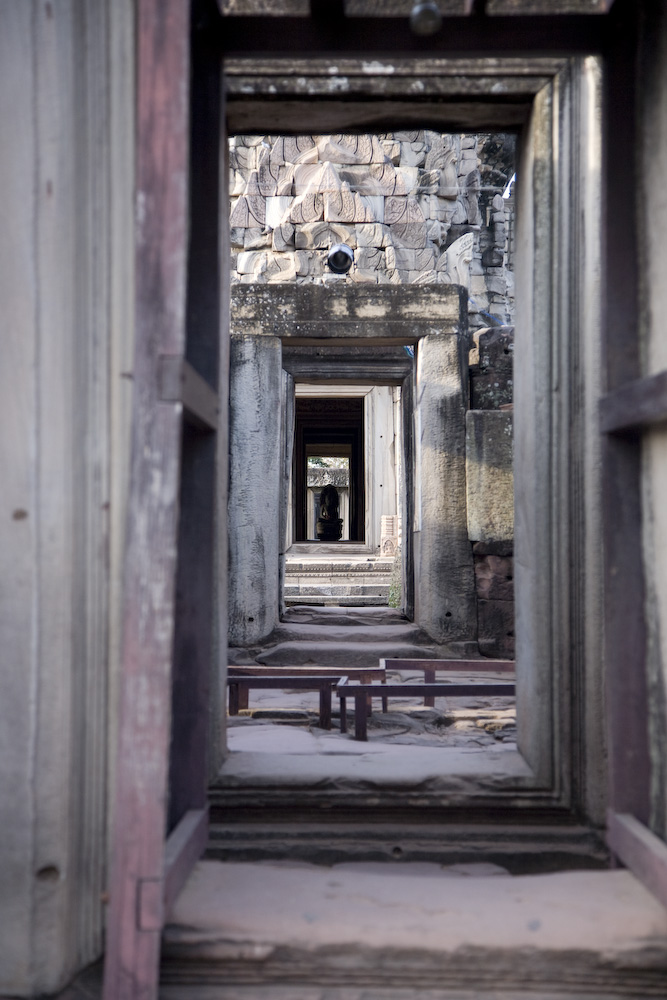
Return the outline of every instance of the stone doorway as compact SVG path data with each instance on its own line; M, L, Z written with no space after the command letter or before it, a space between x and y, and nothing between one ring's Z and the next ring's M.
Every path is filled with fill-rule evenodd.
M405 502L402 468L401 387L324 383L295 383L295 424L292 474L288 485L287 541L285 559L283 606L402 607L404 586L400 541L400 521ZM338 541L317 540L316 517L320 492L326 484L333 484L340 495L341 537Z

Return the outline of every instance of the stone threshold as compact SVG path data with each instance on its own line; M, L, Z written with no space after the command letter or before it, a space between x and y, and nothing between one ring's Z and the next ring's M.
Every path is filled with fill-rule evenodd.
M174 907L163 934L163 997L178 998L177 988L189 987L188 997L206 997L192 989L216 988L210 997L285 997L313 1000L439 998L564 997L602 998L624 996L635 999L667 996L667 913L628 871L589 871L513 876L496 866L349 862L328 867L288 860L262 863L199 862Z

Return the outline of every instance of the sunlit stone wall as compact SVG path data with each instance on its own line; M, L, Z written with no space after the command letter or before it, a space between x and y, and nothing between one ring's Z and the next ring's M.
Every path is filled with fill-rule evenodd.
M469 321L472 328L512 322L514 293L512 261L514 137L510 135L445 135L427 130L415 130L373 135L339 135L286 137L240 136L230 139L232 282L309 283L352 282L408 284L457 283L469 291ZM327 250L336 243L345 243L354 251L354 263L348 275L336 275L326 267Z

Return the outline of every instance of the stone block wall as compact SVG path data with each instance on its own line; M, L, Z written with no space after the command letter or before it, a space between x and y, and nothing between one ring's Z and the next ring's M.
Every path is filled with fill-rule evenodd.
M473 329L493 323L511 323L514 297L511 252L513 198L502 198L514 171L514 137L509 135L449 135L427 130L410 130L376 135L238 136L230 139L232 281L246 283L326 283L330 282L460 284L469 292L469 323ZM354 263L348 275L336 275L326 267L327 251L336 243L346 243L354 252Z
M513 380L513 327L505 326L478 330L474 335L470 358L470 409L466 415L466 469L468 512L468 534L473 547L478 623L478 641L480 652L490 657L513 658L515 650L515 618L513 570Z

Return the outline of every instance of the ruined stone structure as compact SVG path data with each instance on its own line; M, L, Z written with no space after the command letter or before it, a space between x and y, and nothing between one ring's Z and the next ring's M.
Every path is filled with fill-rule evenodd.
M514 292L512 259L513 203L510 183L514 173L515 144L513 135L452 135L421 129L371 135L237 136L231 140L230 165L232 281L307 284L341 281L386 284L460 284L468 291L471 328L512 321ZM338 242L348 245L354 253L354 265L347 275L334 275L326 266L327 250Z
M460 417L467 420L466 492L459 499L469 509L453 513L446 483L428 518L467 519L469 543L475 546L480 650L491 656L513 655L514 633L511 566L513 527L511 415L485 412L512 403L512 330L503 336L500 356L490 345L496 341L482 332L490 323L505 324L513 313L513 262L512 258L514 137L510 135L448 135L424 129L380 134L304 136L236 136L230 143L232 283L259 285L322 285L351 289L363 285L456 285L466 292L467 316L458 333L460 359L446 376L459 384L463 406ZM368 556L380 557L379 518L401 515L400 489L388 490L387 473L375 469L375 452L395 440L393 463L399 462L400 426L369 433L367 424L365 447L368 467L378 474L367 477L367 501L375 500L365 554L345 563L352 578L358 568L368 572ZM311 567L312 587L307 587L308 561L320 558L302 548L292 555L291 506L287 516L286 569L291 604L301 592L309 602L322 587L323 566ZM348 603L381 603L380 591L389 592L389 574L374 588L342 587L343 566L327 591ZM237 332L270 334L271 309L263 303L257 314L247 304L234 327ZM233 426L241 428L250 396L240 367L242 386L236 387L237 355L233 349L231 380ZM326 265L329 248L342 243L351 248L355 262L347 274L333 273ZM247 502L251 493L241 484L256 474L235 464L232 469L232 498L243 495L245 518L254 519ZM317 358L311 353L310 378L330 380L330 367L320 351ZM251 617L253 642L259 638L258 621L271 622L259 608ZM232 569L230 593L234 609L239 578ZM285 311L287 307L267 289L264 300ZM476 622L465 637L472 644L479 642ZM254 433L255 455L258 462L265 451ZM405 344L414 339L407 323L402 330ZM250 462L248 447L238 448L241 461ZM479 335L483 335L483 359L479 360ZM231 537L237 537L233 511ZM468 384L468 363L474 392ZM421 480L414 487L421 498ZM232 641L239 634L232 623ZM406 292L400 308L410 301ZM254 422L254 403L248 417ZM306 358L309 348L298 348Z

